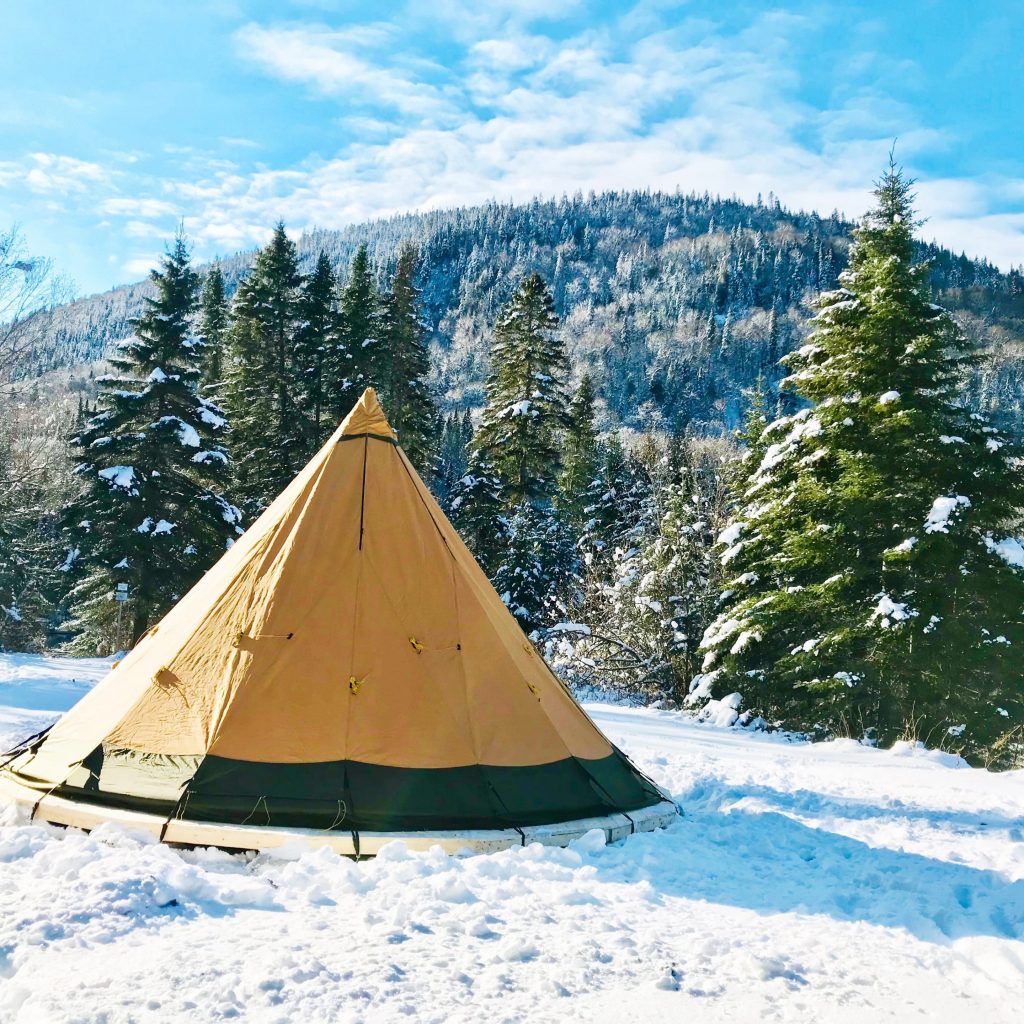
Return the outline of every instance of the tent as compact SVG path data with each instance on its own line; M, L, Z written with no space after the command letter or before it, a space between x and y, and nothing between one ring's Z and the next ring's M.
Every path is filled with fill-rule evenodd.
M373 853L384 841L401 835L414 846L493 849L533 840L559 844L597 826L610 838L663 826L675 815L675 806L608 741L537 654L403 453L370 388L327 443L244 535L104 679L49 731L11 752L0 775L0 793L29 807L36 818L86 829L108 820L151 831L167 842L246 849L273 847L296 835L355 855Z

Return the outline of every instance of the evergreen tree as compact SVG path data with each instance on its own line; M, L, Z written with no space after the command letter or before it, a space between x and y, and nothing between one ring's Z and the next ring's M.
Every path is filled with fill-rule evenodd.
M514 508L507 521L507 530L501 558L494 573L492 581L495 588L527 634L552 626L564 619L568 610L566 598L572 599L578 583L573 545L556 510L549 504L538 505L525 501Z
M338 424L328 413L330 388L329 367L336 364L340 345L336 279L327 255L321 250L312 273L302 283L299 304L294 357L298 402L308 422L309 441L306 455L310 456L322 446Z
M511 504L551 500L562 468L561 434L571 425L563 385L567 372L567 359L556 329L559 323L550 293L539 273L526 277L497 320L490 354L491 370L486 384L487 406L471 447L500 474Z
M72 441L82 492L65 512L72 561L79 563L71 599L78 649L96 651L132 644L177 601L224 550L239 529L240 514L220 493L228 472L228 455L222 443L227 424L218 407L197 393L201 376L202 343L190 335L189 324L196 305L198 284L184 240L180 236L151 277L157 293L133 325L135 333L111 360L119 375L101 378L100 409ZM118 635L111 629L117 615L113 593L120 582L129 585L123 631Z
M464 430L464 419L454 412L442 418L442 426L439 432L440 438L434 474L434 489L446 510L450 511L457 484L466 475L468 468L468 460L467 441Z
M752 470L760 465L769 444L765 431L769 424L769 405L768 396L763 375L759 374L754 387L747 394L749 402L741 428L735 432L735 436L741 447L737 457L732 464L732 471L729 475L729 479L735 491L742 493L746 479Z
M428 390L426 379L431 367L425 329L419 308L420 292L415 283L419 260L418 250L408 243L400 249L390 291L383 303L383 342L377 353L376 379L384 408L404 450L415 468L422 472L430 466L437 447L436 423L437 410Z
M54 572L53 546L38 522L26 520L21 514L28 508L19 508L17 518L0 513L0 651L41 651L45 649L55 610L51 595Z
M278 224L270 243L258 253L251 271L236 292L230 336L232 360L224 399L232 422L232 441L235 458L235 491L248 514L255 516L264 510L308 460L309 447L300 400L303 376L295 358L295 341L300 323L301 282L295 246L285 232L283 224Z
M214 264L207 273L203 285L200 315L200 333L204 346L203 380L207 389L218 387L224 381L225 359L230 323L230 308L226 297L224 279L219 266Z
M586 517L587 493L597 474L598 466L598 443L595 425L595 396L592 381L589 374L585 372L569 406L569 427L566 433L563 460L564 468L560 481L559 507L563 509L568 523L578 532L582 530Z
M711 622L718 596L719 567L712 548L722 521L721 478L690 466L681 482L668 485L659 494L653 523L615 564L616 575L606 590L607 620L602 623L601 633L616 638L617 644L609 653L616 665L615 679L619 687L647 699L668 697L679 701L699 667L698 650L705 628Z
M61 505L60 490L55 484L55 473L49 458L50 436L59 436L61 427L52 415L42 424L30 422L23 405L0 395L0 650L39 651L45 648L54 624L59 589L57 585L60 543L57 517L53 510Z
M1018 649L1024 646L1024 548L1009 534L1024 506L1019 445L962 402L964 377L976 359L951 316L928 300L927 265L914 264L912 184L892 165L875 188L876 204L862 224L839 290L822 294L812 334L786 361L792 372L785 385L811 406L768 425L763 436L770 443L748 480L743 504L720 539L726 578L723 610L704 636L705 661L694 687L702 694L741 689L749 708L785 725L829 734L873 735L884 744L905 736L1006 763L1020 753L1009 739L1024 724L1024 694Z
M339 419L348 413L364 388L379 385L379 366L382 325L381 299L374 280L374 276L365 245L360 245L353 258L348 280L342 290L340 300L342 349L335 374L333 414Z
M508 519L506 512L508 504L501 480L494 467L476 457L472 457L467 472L454 487L450 504L455 526L489 578L493 578L503 556L508 540Z
M598 471L583 496L585 502L584 513L586 518L579 542L579 547L587 563L596 567L609 563L618 547L627 550L633 546L642 526L645 505L650 496L650 482L646 471L626 454L619 435L615 433L608 437L598 452L599 466Z

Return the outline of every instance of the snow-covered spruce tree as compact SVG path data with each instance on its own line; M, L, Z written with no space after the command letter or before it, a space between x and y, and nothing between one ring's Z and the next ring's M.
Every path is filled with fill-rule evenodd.
M376 378L384 408L404 450L417 470L424 472L431 467L437 448L437 410L427 386L430 363L426 330L420 310L420 292L415 283L419 262L418 250L407 243L400 249L389 293L383 298L382 343L376 352Z
M224 497L221 490L228 476L228 456L223 444L227 423L218 406L199 395L203 343L191 335L190 320L195 310L198 284L184 240L179 237L151 278L158 292L133 325L135 333L111 360L119 374L101 379L100 408L71 442L82 491L65 512L76 582L70 597L73 628L79 633L75 648L93 653L135 643L220 555L239 530L240 514ZM122 633L116 636L111 626L118 615L113 592L120 582L129 586Z
M598 440L595 425L595 394L590 373L584 373L570 403L568 413L570 425L565 435L563 462L563 470L559 483L558 503L568 524L575 532L580 533L586 521L586 510L589 490L598 472L599 456Z
M294 358L296 370L297 403L308 421L308 457L318 450L338 424L327 412L330 387L329 368L339 361L338 346L340 345L336 279L328 257L321 251L311 274L302 282L299 301Z
M614 566L615 576L603 589L608 614L599 631L606 638L603 655L609 666L608 677L621 689L646 699L661 698L682 699L700 664L698 649L705 629L713 618L718 596L719 566L712 549L723 522L723 478L711 465L698 465L696 460L684 470L680 481L667 484L655 495L653 524L643 530L632 549L622 553Z
M741 691L748 707L781 724L822 734L870 735L885 743L907 736L982 759L1024 722L1024 546L1007 534L1018 522L1024 496L1018 444L963 403L963 380L975 353L948 313L929 302L926 266L913 264L911 183L892 165L875 188L876 205L863 221L839 290L822 294L812 333L803 347L788 357L787 387L811 405L764 428L765 453L747 481L743 502L719 540L726 577L722 611L706 632L704 671L693 680L695 696ZM1003 743L1000 761L1010 760L1013 745Z
M213 265L207 273L203 282L201 302L199 333L204 344L203 381L206 389L215 395L224 379L226 353L230 323L230 307L226 297L224 278L219 266Z
M549 503L534 503L523 501L513 509L507 520L505 542L491 582L527 634L555 625L566 617L568 608L578 584L577 566L573 543L556 509Z
M551 500L562 468L562 433L570 426L568 402L563 389L568 367L564 348L556 330L559 322L549 289L537 272L526 278L498 316L490 353L491 368L486 384L487 405L470 447L499 473L511 505Z
M60 591L58 567L61 561L58 510L66 499L64 459L54 459L61 436L68 428L66 412L49 413L40 421L16 395L0 395L0 650L37 651L45 648L53 628Z
M644 527L642 521L649 502L651 490L649 473L626 453L619 434L613 432L598 449L598 471L583 494L585 520L580 534L579 547L586 563L604 574L611 561L633 547Z
M759 465L767 445L764 432L769 422L769 400L764 376L759 374L753 387L746 395L748 402L741 428L736 433L736 439L741 446L742 452L741 463L747 466L747 471L739 479L740 483L748 476L754 462Z
M502 561L509 540L507 511L508 505L502 481L493 466L473 455L470 460L466 474L455 484L449 504L454 524L489 578L493 577Z
M230 335L231 362L223 397L231 419L235 477L232 490L248 515L254 517L263 511L307 461L309 450L307 425L300 403L302 375L295 359L295 341L300 322L301 283L295 246L279 222L268 245L258 253L249 274L236 291Z
M445 510L450 512L458 483L468 472L468 441L472 436L472 428L470 424L468 439L464 427L464 418L455 411L442 418L442 425L439 433L440 439L432 475L431 487Z
M340 331L342 344L334 371L333 415L339 420L347 414L365 387L378 385L380 339L382 334L382 315L381 300L365 245L360 245L353 258L347 282L342 289L340 299Z

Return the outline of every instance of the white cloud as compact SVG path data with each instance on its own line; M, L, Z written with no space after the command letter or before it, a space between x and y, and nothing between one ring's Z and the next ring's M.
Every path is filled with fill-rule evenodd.
M906 107L860 89L828 111L813 110L796 98L797 77L789 49L810 24L797 16L768 14L734 37L724 38L703 24L687 23L625 39L591 30L561 43L517 31L478 39L466 48L462 81L443 89L419 76L432 74L390 53L388 66L375 65L346 51L353 42L348 35L305 28L267 29L250 24L237 36L251 58L275 75L306 84L346 105L375 96L406 117L395 121L354 114L342 119L351 128L364 128L359 141L334 157L243 175L228 167L196 183L164 183L169 192L198 211L185 222L198 239L223 249L258 244L279 216L295 228L330 227L404 211L594 189L644 187L708 191L749 199L772 190L789 206L859 215L870 201L871 182L882 168L892 139L899 135L899 155L907 161L950 144L939 132L919 128ZM1007 263L1020 259L1021 217L987 212L985 187L971 181L947 181L920 188L921 209L942 244ZM453 17L457 5L440 5Z
M168 230L148 221L134 220L128 220L118 229L128 238L165 238L168 234Z
M159 199L140 197L118 197L105 200L99 208L104 213L115 216L123 216L149 219L176 215L179 211L174 204Z
M151 255L136 256L125 261L121 266L122 271L133 278L140 278L148 276L149 272L160 264L161 255L158 253Z
M802 101L798 74L818 26L807 19L782 12L768 13L731 35L670 0L642 0L612 24L557 38L545 18L571 14L574 7L542 0L496 0L488 4L438 0L428 9L409 7L398 21L338 30L316 25L246 25L233 37L240 56L276 79L292 83L337 104L337 122L352 141L327 158L311 157L287 166L242 169L249 140L222 138L231 160L169 144L163 160L174 169L154 179L133 171L134 191L96 164L37 153L28 166L0 162L0 189L38 172L34 188L54 192L94 189L99 212L125 219L124 233L142 239L159 230L151 222L181 215L201 258L262 244L279 217L293 229L330 227L400 212L598 189L660 188L704 191L750 199L773 190L790 207L859 214L869 205L871 183L883 168L891 141L898 136L897 156L909 165L957 145L957 140L919 124L913 110L885 94L885 76L870 77L874 54L853 55L849 80L830 90L827 110ZM1024 260L1024 180L991 178L924 180L918 186L924 236L1008 266ZM458 52L445 69L417 55L417 31L430 23Z
M38 193L79 193L87 191L94 185L110 183L111 172L99 164L78 159L67 155L37 152L30 154L30 162L24 169L24 182L31 191Z
M452 112L452 108L436 87L415 79L415 72L372 64L349 51L382 43L391 33L383 26L368 26L342 32L315 26L271 28L249 23L235 33L235 41L239 54L271 74L284 80L308 85L321 94L374 105L382 104L415 116L434 116Z

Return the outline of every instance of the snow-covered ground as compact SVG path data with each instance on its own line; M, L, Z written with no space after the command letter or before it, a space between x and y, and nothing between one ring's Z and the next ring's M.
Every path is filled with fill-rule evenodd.
M484 856L413 855L395 843L374 861L356 864L323 851L276 858L175 851L107 828L88 835L20 822L10 808L0 809L0 1020L12 1022L244 1021L277 1022L682 1021L1019 1021L1024 998L1024 773L992 775L919 750L876 751L848 742L808 745L691 723L675 713L588 705L603 729L675 796L686 813L672 828L606 848L589 837L567 850L530 847ZM7 657L0 664L0 746L47 723L103 672L105 662Z

